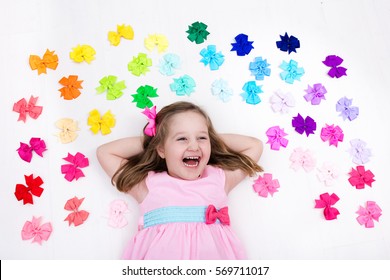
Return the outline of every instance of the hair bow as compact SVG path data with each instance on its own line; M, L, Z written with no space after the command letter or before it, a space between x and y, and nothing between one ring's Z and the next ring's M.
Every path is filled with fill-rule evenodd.
M37 218L33 217L31 221L26 221L21 232L22 240L28 240L33 238L32 242L36 242L42 245L42 241L47 241L50 236L52 231L52 227L51 223L46 223L41 225L41 221L42 217Z
M99 110L95 109L91 111L90 110L89 116L87 121L90 126L90 130L95 134L99 133L99 129L101 131L102 135L106 135L110 133L111 133L111 128L115 126L115 118L109 109L102 117L98 111Z
M315 200L316 206L315 204L315 208L324 208L324 209L323 213L326 220L330 220L337 219L337 215L341 214L340 213L335 207L331 207L339 200L339 197L335 194L329 195L329 193L324 193L320 195L320 200Z
M70 163L71 164L65 164L61 166L61 173L65 175L65 179L69 181L70 182L75 179L77 180L81 177L85 176L83 172L80 168L83 168L89 166L89 160L81 153L77 152L74 156L69 153L67 157L63 158L66 161Z
M356 212L358 215L357 220L360 225L364 224L366 228L373 228L374 226L374 220L379 222L379 218L382 214L382 210L376 203L376 202L371 201L367 201L366 203L366 207L359 206L359 210Z
M115 228L121 228L127 225L128 223L124 215L125 213L129 212L127 204L124 200L117 199L113 201L110 204L109 216L108 225Z
M31 162L32 156L32 152L35 151L39 156L43 157L43 152L47 150L45 142L40 138L34 138L34 137L29 140L30 145L20 142L20 146L17 150L19 155L21 159L27 162Z
M206 224L213 224L215 223L217 219L224 225L230 225L230 220L228 212L228 207L224 207L218 210L213 205L209 205L206 210L205 214Z
M148 117L148 121L149 121L144 130L144 133L147 135L152 137L156 135L156 121L155 123L156 115L156 106L153 106L151 109L147 108L142 112L142 113Z
M110 41L111 45L118 46L122 37L125 39L132 40L134 37L134 33L133 29L130 25L126 25L124 24L122 25L117 25L117 31L109 31L108 34L108 40Z
M338 142L342 142L344 137L344 135L342 130L339 126L331 125L327 125L326 123L326 126L322 128L320 137L325 143L325 141L329 141L329 145L333 145L337 147L338 146Z
M58 64L58 56L54 55L54 51L52 51L52 52L47 49L42 59L39 56L35 55L30 55L29 59L29 63L32 70L37 70L39 76L42 72L46 74L46 68L50 68L50 69L54 70L57 68Z
M69 227L72 223L76 226L83 224L86 219L88 218L89 214L87 211L78 209L82 202L83 202L84 198L80 199L76 197L73 198L68 200L65 205L64 208L65 210L72 211L65 219L64 221L68 221L69 223Z
M23 200L23 204L33 204L33 199L32 195L39 197L40 197L44 189L40 187L43 183L43 180L39 176L34 179L32 174L28 176L24 175L26 184L27 184L27 188L25 185L21 184L17 184L14 193L18 201Z
M20 99L18 102L14 103L13 110L15 112L19 113L19 116L18 121L21 121L26 122L26 119L27 113L31 118L36 119L39 117L42 112L43 108L42 106L37 106L35 105L39 97L35 97L31 96L28 103L27 102L25 98Z

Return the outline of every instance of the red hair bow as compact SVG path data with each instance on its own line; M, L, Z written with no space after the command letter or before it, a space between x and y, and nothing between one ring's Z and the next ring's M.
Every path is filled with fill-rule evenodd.
M206 222L206 224L213 224L215 223L217 219L224 225L230 225L230 218L228 212L228 207L224 207L218 210L213 205L209 205L206 210L205 216Z
M40 187L43 183L43 181L39 176L34 179L32 174L28 176L24 175L27 186L27 188L25 185L21 184L17 184L15 189L15 193L14 193L18 201L23 200L23 204L33 204L33 199L32 195L39 197L40 197L44 189Z
M39 117L42 112L43 108L42 106L37 106L35 105L39 97L35 97L31 96L28 103L27 102L25 98L20 99L18 102L14 103L13 110L15 112L19 113L19 116L18 121L21 121L26 122L26 119L27 113L31 118L36 119Z
M31 144L30 145L20 142L20 146L17 150L20 157L22 159L27 162L31 162L32 156L32 152L35 151L39 156L43 157L43 152L47 150L45 142L40 138L31 138L29 142Z

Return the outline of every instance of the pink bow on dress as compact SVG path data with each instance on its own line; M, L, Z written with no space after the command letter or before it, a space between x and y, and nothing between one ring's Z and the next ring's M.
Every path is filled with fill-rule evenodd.
M35 97L31 96L28 103L27 102L24 98L15 103L14 102L13 111L19 113L19 116L18 121L21 121L26 122L27 113L32 119L37 119L42 112L43 107L41 106L37 106L35 105L37 101L38 97Z
M41 225L41 221L42 217L37 218L33 217L31 221L26 221L21 232L22 240L28 240L33 238L32 242L36 242L42 245L42 241L47 241L50 236L52 231L52 227L51 223L46 223Z
M224 225L230 225L230 218L228 212L228 207L224 207L218 210L213 205L209 205L206 210L205 216L206 222L206 224L213 224L215 223L217 219Z
M156 125L155 121L156 115L156 106L153 106L151 109L147 108L142 112L143 114L147 116L149 121L147 125L144 130L144 133L147 135L152 137L156 135Z
M46 147L45 141L40 138L31 138L29 142L30 145L20 142L20 146L17 150L19 155L21 159L27 162L31 162L32 156L32 152L35 151L39 156L43 157L43 152L47 150Z

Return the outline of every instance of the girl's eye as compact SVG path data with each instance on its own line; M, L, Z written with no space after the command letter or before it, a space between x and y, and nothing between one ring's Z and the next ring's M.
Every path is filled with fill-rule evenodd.
M203 136L198 138L201 140L205 140L209 139L205 136Z
M185 137L181 137L176 140L178 141L185 141L187 139Z

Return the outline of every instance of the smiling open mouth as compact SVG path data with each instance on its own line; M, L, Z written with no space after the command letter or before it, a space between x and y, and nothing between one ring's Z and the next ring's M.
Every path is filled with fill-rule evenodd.
M187 167L197 167L199 163L200 159L200 157L185 157L183 160L183 164Z

